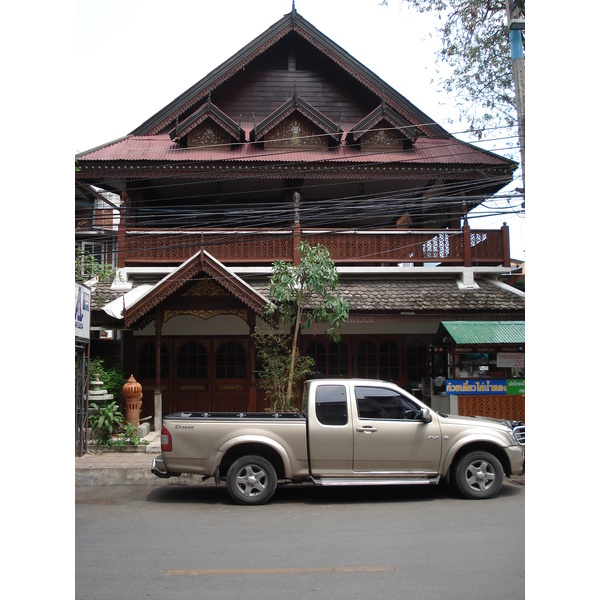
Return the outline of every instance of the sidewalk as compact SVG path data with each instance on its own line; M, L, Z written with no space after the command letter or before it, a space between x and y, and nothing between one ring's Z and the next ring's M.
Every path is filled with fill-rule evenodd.
M137 448L135 452L89 452L81 457L75 457L75 485L185 485L189 484L198 485L202 483L202 478L197 475L185 475L168 479L162 479L154 475L151 471L152 461L154 457L160 454L160 432L152 432L142 440L149 444ZM525 475L521 474L507 479L507 483L525 486ZM213 483L212 478L207 483Z

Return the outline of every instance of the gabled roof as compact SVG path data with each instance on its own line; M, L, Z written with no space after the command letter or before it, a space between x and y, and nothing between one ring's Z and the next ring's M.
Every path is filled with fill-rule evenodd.
M133 302L124 314L125 326L129 327L138 322L142 321L161 303L172 295L200 273L205 273L211 277L220 285L254 312L262 316L264 309L270 301L208 253L202 249Z
M341 273L337 289L351 306L350 322L380 322L400 316L404 319L455 318L470 315L486 330L497 329L495 322L484 319L498 319L501 314L513 319L520 319L525 310L525 296L508 286L499 285L491 275L477 277L477 286L467 289L461 286L456 274L440 272L435 274L419 275L410 272L391 275L361 275ZM137 285L127 294L111 289L110 283L93 285L101 290L99 295L92 294L93 324L120 321L125 313L125 326L137 325L153 318L152 309L186 283L186 277L194 278L202 271L214 279L250 308L256 305L264 308L270 301L269 276L254 274L248 276L248 281L226 268L205 251L203 256L197 255L156 283ZM510 327L517 337L524 328L524 321L501 321L503 327ZM458 327L472 329L471 321L443 321L444 325L459 323ZM438 336L445 335L446 329L440 325Z
M295 93L292 97L275 111L260 123L254 127L250 135L251 141L260 141L270 131L293 113L297 112L303 115L307 118L326 134L330 136L337 143L340 141L341 133L339 126L334 123L309 103Z
M501 189L511 179L517 162L458 140L297 13L295 9L125 137L78 154L80 168L77 179L100 181L107 187L111 181L169 176L181 178L238 177L240 173L255 178L280 178L284 168L286 177L361 179L369 168L381 179L408 178L417 173L424 177L437 177L442 170L447 180L488 179L487 194ZM304 53L311 64L323 65L323 71L309 85L300 77L296 94L296 73L277 79L276 96L259 86L252 88L253 76L260 72L272 76L271 62L287 54L288 49ZM305 129L303 147L289 136L278 137L297 125L289 121L296 114L301 116L296 124ZM327 94L321 94L319 85L333 72L338 78ZM201 130L208 118L217 124L219 132ZM235 88L250 89L254 95L246 96ZM263 111L258 118L253 120L254 110ZM197 143L187 143L197 133ZM332 142L325 145L322 135ZM271 132L272 140L264 139Z
M244 69L254 60L285 37L291 34L299 35L373 93L383 98L386 104L416 126L425 135L449 136L448 132L347 52L313 26L293 8L291 12L284 16L264 32L154 115L132 131L130 135L153 135L161 132L175 119L200 101L225 82Z
M357 142L366 132L373 129L383 121L386 121L395 127L404 137L410 139L413 143L417 136L416 128L407 121L389 109L383 100L381 105L359 122L348 132L349 143Z
M212 103L209 95L208 101L190 116L179 123L169 133L170 138L175 141L182 139L187 134L206 120L210 118L236 141L242 141L243 129L237 124L227 115Z

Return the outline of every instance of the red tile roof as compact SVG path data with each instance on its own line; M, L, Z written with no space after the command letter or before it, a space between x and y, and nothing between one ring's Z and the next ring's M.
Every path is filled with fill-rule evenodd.
M398 152L369 152L345 145L327 150L282 151L266 151L249 143L245 143L235 148L181 148L165 134L153 136L129 136L77 155L86 161L121 161L130 162L137 161L180 162L246 162L317 163L324 162L373 164L392 163L402 163L468 165L480 164L494 166L506 167L507 161L503 158L452 138L448 139L418 137L412 149Z

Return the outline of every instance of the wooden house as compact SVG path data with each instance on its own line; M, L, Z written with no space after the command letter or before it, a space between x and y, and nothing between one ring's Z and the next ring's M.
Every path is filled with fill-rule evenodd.
M125 137L79 154L76 180L81 206L89 208L98 189L117 195L118 227L94 238L112 253L118 274L112 283L96 284L92 326L116 333L110 346L127 374L132 373L144 388L143 415L160 416L176 410L263 410L265 400L257 389L255 355L251 334L261 322L268 297L269 271L274 260L298 261L296 249L301 239L327 247L340 273L340 288L352 310L338 345L326 338L320 326L302 335L301 350L315 357L319 375L383 378L417 391L424 377L435 376L430 350L442 320L523 320L525 296L499 281L510 272L509 229L473 230L465 219L467 212L510 182L517 163L458 140L293 10ZM92 353L108 353L100 339L92 344Z

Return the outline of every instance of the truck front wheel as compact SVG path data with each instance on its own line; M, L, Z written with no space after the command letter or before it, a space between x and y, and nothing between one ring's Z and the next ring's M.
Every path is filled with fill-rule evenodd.
M459 492L465 497L471 499L486 499L494 497L498 492L502 486L504 475L502 466L499 460L489 452L477 451L465 455L458 463L454 471L454 481Z
M231 497L239 504L258 505L266 503L272 496L275 491L277 483L277 476L274 468L269 461L262 457L253 455L240 457L229 467L227 475L227 488Z

